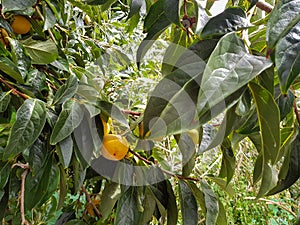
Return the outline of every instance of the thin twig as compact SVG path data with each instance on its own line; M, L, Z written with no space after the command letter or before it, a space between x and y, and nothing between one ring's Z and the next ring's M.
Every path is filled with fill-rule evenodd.
M26 177L30 168L28 163L25 164L21 163L15 163L12 167L18 166L25 170L24 171L21 176L21 187L19 201L20 199L20 205L21 221L21 225L30 225L30 223L26 220L25 216L24 199L25 187L25 183Z
M87 191L83 185L82 188L81 187L83 193L84 193L87 199L88 203L92 205L93 209L94 210L96 214L99 219L103 217L102 216L98 209L91 199L90 196L90 195Z
M42 20L43 21L45 21L45 19L40 10L39 9L38 5L37 5L34 7L36 11ZM50 37L57 46L57 44L56 40L51 30L49 28L48 30Z
M25 94L21 92L16 89L1 77L0 78L0 82L1 82L10 89L12 93L16 95L21 97L26 100L27 99L30 97Z
M124 114L128 114L134 116L139 116L142 114L140 112L136 112L129 110L121 110Z
M295 217L297 217L296 213L292 211L292 210L287 207L283 205L283 203L272 201L274 200L271 200L263 198L259 198L258 201L262 201L267 203L268 204L276 205L288 212ZM253 197L245 197L245 199L250 200L254 200L257 198Z
M260 0L256 3L256 7L268 13L269 13L273 10L273 6L266 2ZM250 2L251 2L251 0L247 0Z
M187 180L196 181L200 181L201 179L201 178L185 177L181 175L175 174L171 172L160 167L161 171L167 175L171 176L172 177L177 178L181 180ZM131 153L138 158L144 162L149 165L155 165L154 162L152 162L138 154L130 149L129 152Z

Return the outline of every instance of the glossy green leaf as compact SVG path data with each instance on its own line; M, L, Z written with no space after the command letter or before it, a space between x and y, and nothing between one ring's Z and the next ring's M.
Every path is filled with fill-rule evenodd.
M50 138L50 142L53 146L54 145L66 138L73 132L76 127L78 127L83 118L84 114L82 107L76 100L70 99L65 102L62 107L62 110L54 127Z
M201 38L206 39L216 36L214 37L220 36L233 31L236 31L247 28L251 25L248 21L246 14L241 8L227 8L221 13L210 19L206 24L203 29L201 33Z
M171 184L170 181L167 180L166 182L167 188L168 197L167 214L167 225L176 225L178 221L178 211L177 206L176 197Z
M272 195L280 192L288 188L294 184L300 177L300 134L298 134L296 139L295 140L292 144L290 154L290 155L286 157L289 158L288 169L286 176L284 179L280 179L277 184L273 189L269 191L268 195ZM283 164L284 167L287 164Z
M278 41L288 33L292 27L296 25L300 20L300 1L298 0L285 0L281 1L278 1L271 13L270 18L267 24L267 43L269 48L272 49L274 48Z
M145 0L131 0L130 3L130 11L128 15L128 19L133 17L136 14L140 12L140 14L145 14L146 7L146 3Z
M63 140L62 141L58 143L57 148L57 152L60 158L60 161L65 168L67 168L69 166L73 152L73 141L71 136L69 136Z
M56 22L56 18L50 7L45 3L44 2L43 6L45 18L43 30L47 30L53 27L54 27L54 26Z
M193 193L188 185L185 181L180 180L178 181L179 187L179 194L180 202L182 217L182 221L184 225L193 225L193 224L197 225L198 223L198 207L196 199Z
M78 88L78 80L76 76L74 75L70 75L72 76L69 76L65 83L59 88L55 95L53 99L53 105L58 104L64 103L67 100L74 96Z
M17 81L18 83L23 84L24 82L24 78L18 69L17 65L8 58L6 57L0 57L0 70L2 71L9 76Z
M253 177L253 183L255 184L262 178L263 166L263 158L262 154L259 154L256 159L254 166Z
M210 186L203 180L202 182L201 180L201 187L205 197L205 202L207 211L206 214L206 225L215 225L216 223L219 212L219 204L218 199L214 192L212 190Z
M273 64L267 58L252 55L247 52L243 42L235 33L230 33L222 37L210 57L204 72L201 84L201 88L199 94L197 106L200 118L205 108L212 109L215 105L220 104L226 105L226 98L238 90L263 71Z
M10 102L11 98L10 92L1 92L0 95L0 113L6 111L7 108Z
M260 129L260 133L262 142L262 150L265 164L271 162L272 166L278 161L278 157L280 148L280 119L279 110L272 95L265 89L261 86L255 83L249 83L249 87L252 93L256 106L258 117Z
M6 29L9 33L13 33L13 31L11 27L11 26L8 21L1 17L0 20L0 26L4 28L5 28L5 31Z
M31 39L28 39L21 42L25 48L27 52L31 58L32 62L32 64L37 64L41 65L48 64L53 62L57 59L58 55L58 50L55 44L52 40L43 41Z
M23 78L23 79L26 77L31 66L31 60L30 58L25 51L25 48L21 45L19 41L10 38L9 40L11 48L12 48L12 59L13 61L16 65L18 69L18 70Z
M121 192L120 185L116 183L108 182L105 185L105 187L102 193L102 196L100 205L100 209L104 219L108 218L117 201L121 196Z
M40 134L45 124L46 120L46 108L45 103L37 99L27 99L23 104L17 111L16 120L11 129L7 145L4 151L3 158L6 159L10 159L14 157L27 148L33 144Z
M273 66L265 70L258 76L259 82L259 83L273 95L274 95L274 79L275 75L274 68Z
M31 7L35 4L36 4L36 0L26 0L28 1L18 0L13 1L7 0L2 0L2 11L3 13L8 11L25 10Z
M30 148L29 151L29 156L28 160L31 170L34 176L38 171L39 171L44 164L47 158L48 152L49 148L48 150L47 140L43 139L44 138L39 137Z
M300 31L300 15L299 17L299 22L283 37L279 40L275 50L275 63L278 71L278 75L283 93L287 93L288 90L294 81L300 74L300 39L299 35ZM298 14L300 14L300 6ZM297 2L300 4L300 1Z
M141 213L140 212L138 207L137 196L137 191L135 187L129 187L126 192L122 194L122 195L118 202L116 213L115 224L122 225L138 225L139 218Z
M207 10L209 8L203 8L200 2L199 1L195 1L195 5L197 4L198 11L197 12L197 21L195 30L195 34L198 34L196 35L201 36L201 33L203 29L209 20L210 19ZM210 39L208 40L212 40L214 39Z

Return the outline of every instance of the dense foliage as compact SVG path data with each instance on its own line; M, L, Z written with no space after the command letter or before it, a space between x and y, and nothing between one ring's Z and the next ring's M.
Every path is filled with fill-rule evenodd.
M157 224L263 224L276 221L276 216L289 218L278 222L283 224L292 221L296 224L298 209L292 201L300 196L292 189L300 176L299 92L300 56L300 0L283 0L276 3L253 0L228 1L225 11L215 16L210 15L210 8L219 2L192 0L52 0L1 0L0 35L0 217L3 224L116 224L120 225ZM274 220L262 215L266 210L256 207L248 209L246 204L249 200L268 203ZM289 198L284 204L267 198L286 190L290 189ZM123 151L117 156L108 157L103 154L105 146L108 151ZM254 217L250 219L238 213L253 209ZM107 140L102 146L103 137L114 137L111 146ZM243 201L231 200L234 194ZM286 211L280 214L276 206Z

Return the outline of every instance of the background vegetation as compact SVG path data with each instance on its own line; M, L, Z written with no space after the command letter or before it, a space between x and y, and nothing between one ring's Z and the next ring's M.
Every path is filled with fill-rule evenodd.
M273 1L229 1L223 13L212 18L209 11L215 1L181 0L89 0L85 1L67 0L15 1L1 0L0 89L0 217L3 224L127 224L219 224L299 224L299 193L300 157L298 128L300 123L299 104L300 0ZM100 150L105 124L109 124L112 133L125 136L131 147L125 158L120 161L111 161L104 158ZM17 32L12 24L18 14L31 23L27 32ZM24 20L19 26L26 29ZM134 165L134 172L127 169Z

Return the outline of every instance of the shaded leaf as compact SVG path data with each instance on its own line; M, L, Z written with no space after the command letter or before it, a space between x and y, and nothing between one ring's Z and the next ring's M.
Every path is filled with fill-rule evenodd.
M167 214L167 225L176 225L178 221L178 212L176 200L176 197L172 188L172 186L169 180L166 180L167 189L168 197Z
M57 59L58 55L58 50L55 44L52 40L42 41L32 39L28 39L21 42L27 51L27 52L31 58L33 64L42 64L40 65L48 64L53 62Z
M118 202L117 209L116 213L115 224L122 225L138 225L139 218L141 213L139 212L137 196L137 191L135 187L129 187L122 195Z
M206 210L207 208L206 215L206 225L215 225L218 217L219 211L219 202L217 197L210 187L205 181L201 181L201 187L204 194L205 200Z
M204 39L220 36L233 31L236 31L247 28L251 25L248 21L246 14L241 8L227 8L221 13L210 19L206 24L203 29L201 33L201 37Z
M231 144L229 139L225 139L221 146L222 154L223 155L222 160L221 168L220 173L220 177L226 177L227 181L227 185L230 182L233 177L235 170L236 165L236 161Z
M233 189L232 185L228 183L229 182L221 178L217 177L209 176L208 178L218 185L219 187L227 193L229 197L233 197L235 194L235 190Z
M278 98L277 97L276 102L280 111L280 121L282 121L293 109L295 97L291 90L288 90L287 94L280 94Z
M156 202L152 192L151 189L150 189L146 187L146 189L144 195L143 208L143 212L141 217L141 221L140 224L146 224L151 220L155 210L156 206Z
M50 144L54 145L59 142L66 138L73 132L76 127L78 127L83 118L84 114L83 110L81 106L76 100L70 99L65 102L62 107L62 110L53 129L50 139Z
M164 11L168 20L173 23L179 26L180 26L179 15L179 5L180 1L178 0L164 0Z
M277 176L278 176L277 171L275 166L272 166L266 163L264 163L263 166L262 175L262 179L259 191L256 197L257 199L264 196L265 195L273 188L275 187L278 179Z
M193 193L185 181L180 180L178 181L179 187L179 195L181 208L182 216L182 221L184 225L193 225L193 224L197 225L198 223L198 208L196 199Z
M71 136L68 136L68 137L58 143L57 147L57 151L60 158L60 161L64 167L65 168L67 168L69 166L73 152L73 141Z
M277 162L280 148L280 125L279 110L274 100L272 95L265 89L261 86L255 83L249 83L249 87L252 93L256 106L258 117L260 129L260 133L262 142L262 149L264 161L264 164L271 162L272 166Z
M128 19L132 17L136 14L140 12L140 14L145 14L146 12L145 13L146 8L146 4L145 0L131 0L130 3L130 10L128 15Z
M273 189L269 191L268 195L272 195L280 192L290 187L291 186L299 179L300 175L300 134L298 134L297 137L293 143L292 142L291 149L289 157L288 155L289 161L288 165L289 165L287 173L285 178L278 181L277 185ZM283 164L284 167L287 164Z
M54 26L56 22L56 18L50 7L45 3L43 5L45 19L44 24L43 30L47 30L53 27L54 27Z
M46 120L46 108L45 103L37 99L27 99L23 104L17 111L16 120L11 129L7 145L4 151L3 158L10 159L14 157L27 148L33 144L40 134L45 124Z
M270 18L268 21L267 26L267 42L269 49L273 49L279 40L289 32L291 28L297 24L300 20L300 0L286 0L282 1L279 1L275 6L271 13Z
M300 16L299 17L299 22L283 37L279 40L275 50L275 61L276 67L278 71L278 75L283 93L287 93L290 86L294 81L300 73L300 35L299 37L300 29ZM298 14L300 14L300 6ZM297 3L300 4L300 1Z
M122 124L124 126L129 128L127 120L125 116L117 105L111 103L106 101L99 101L98 103L97 101L97 106L100 110L101 108L101 113L103 113L108 116Z
M4 190L5 187L8 181L11 170L11 164L9 162L3 163L5 162L0 162L1 169L0 170L0 189L1 191ZM1 196L0 199L2 198Z

